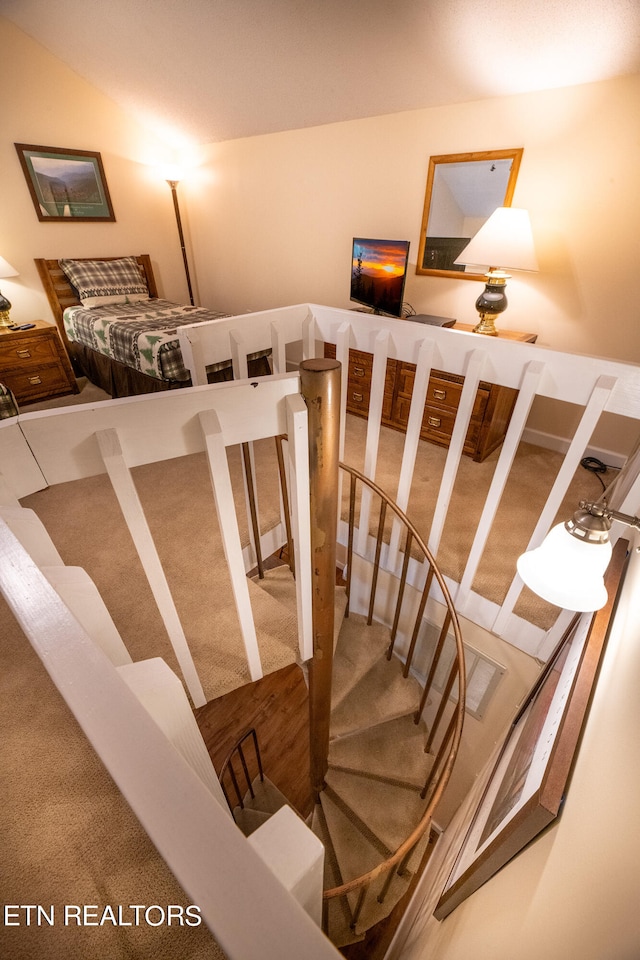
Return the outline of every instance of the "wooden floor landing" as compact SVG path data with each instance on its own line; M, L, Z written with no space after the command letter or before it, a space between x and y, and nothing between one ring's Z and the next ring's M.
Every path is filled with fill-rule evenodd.
M305 818L312 812L313 804L310 787L309 768L308 693L302 669L297 665L293 664L233 691L195 710L196 719L215 768L219 772L228 753L248 729L256 727L265 775L287 797L291 805Z

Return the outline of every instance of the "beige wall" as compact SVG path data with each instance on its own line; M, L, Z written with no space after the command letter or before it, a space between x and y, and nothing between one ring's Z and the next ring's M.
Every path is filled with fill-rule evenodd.
M162 145L110 101L7 21L0 17L0 42L3 52L0 62L0 87L3 91L3 139L0 145L0 166L2 181L2 215L0 219L0 254L20 272L17 278L0 282L0 288L13 304L12 318L25 322L35 318L52 319L33 261L36 257L101 256L150 253L164 293L171 299L186 299L187 293L170 191L166 183L157 177L151 165L165 159ZM37 218L13 142L87 150L100 152L116 217L116 223L41 223Z
M510 308L500 322L504 328L537 332L540 343L553 348L640 362L640 332L636 306L640 298L639 243L640 195L637 178L640 156L635 119L640 108L640 76L597 84L392 115L210 145L199 150L201 163L180 186L181 205L197 300L206 306L240 312L306 301L349 307L349 249L353 235L408 238L417 253L428 158L435 154L522 146L525 152L513 203L530 209L541 269L539 275L515 274L509 285ZM0 253L20 271L19 278L1 282L19 320L50 316L32 258L151 252L163 296L186 302L187 293L169 190L153 166L176 158L155 136L5 20L0 19L3 50L0 78L12 97L4 105L5 141L0 147L3 194ZM41 223L37 220L13 145L14 141L100 151L117 219L115 224ZM418 310L475 322L479 282L423 277L410 272L405 298ZM535 429L564 437L577 413L537 403L529 425ZM594 438L600 448L627 453L635 438L630 424L607 420Z
M510 305L500 324L505 328L536 332L540 343L556 349L640 361L640 325L636 316L640 290L638 223L640 219L638 115L640 111L640 76L621 80L356 121L212 145L202 151L203 165L189 187L191 220L202 299L208 303L237 313L307 300L349 307L349 262L353 235L409 239L415 265L429 156L445 153L524 147L524 155L513 203L530 209L541 272L515 275L508 285ZM410 273L405 296L417 311L452 316L469 323L477 320L474 303L483 286L478 282L418 276ZM553 423L558 414L543 407L531 423L536 429L562 433ZM608 427L599 438L601 446L629 448L628 434L617 444Z
M530 209L540 265L540 274L515 274L509 284L510 307L501 321L503 327L537 332L540 343L559 349L640 361L640 330L635 317L640 284L636 267L639 250L636 226L640 212L640 193L637 182L640 149L634 120L640 108L640 76L626 79L460 105L416 111L211 145L203 150L207 181L196 177L190 189L192 224L203 297L238 312L309 300L349 307L349 262L353 235L409 238L415 265L429 155L523 146L524 154L513 203ZM410 274L405 297L417 310L453 315L465 323L477 320L473 302L482 288L479 282L426 277Z
M640 756L637 745L640 713L637 685L640 674L637 609L640 602L640 554L633 552L626 582L560 818L516 858L440 923L431 915L449 871L442 868L447 858L436 849L433 865L422 880L426 899L414 920L403 948L392 953L393 960L541 960L568 960L636 960L640 953L640 833L638 829L638 796L640 789ZM468 818L461 817L442 838L442 850L455 856Z

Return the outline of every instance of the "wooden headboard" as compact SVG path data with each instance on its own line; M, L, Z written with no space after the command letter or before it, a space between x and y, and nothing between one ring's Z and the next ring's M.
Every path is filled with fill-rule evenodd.
M64 310L68 307L80 304L77 295L56 259L34 259L37 268L50 304L59 333L68 350L69 345L64 328L63 319ZM157 298L158 294L152 267L150 256L145 254L135 257L145 276L150 298ZM93 257L89 258L73 258L81 260L108 260L121 259L121 257Z

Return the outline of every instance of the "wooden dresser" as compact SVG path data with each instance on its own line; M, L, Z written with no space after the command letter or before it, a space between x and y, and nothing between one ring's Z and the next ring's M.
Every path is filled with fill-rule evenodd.
M31 329L14 331L0 327L0 381L11 389L19 403L28 403L78 392L76 380L63 344L54 325L37 319Z
M463 452L477 461L482 461L502 443L517 399L518 390L480 381ZM433 370L429 381L421 432L421 439L445 446L449 444L465 378L443 371ZM406 431L416 368L413 364L391 359L387 361L382 418L383 424L397 430ZM347 412L364 417L368 417L373 361L373 355L359 350L350 350L347 395ZM536 334L505 331L499 337L524 342L535 342ZM335 344L325 343L325 356L336 358ZM456 329L472 333L472 325L456 324Z

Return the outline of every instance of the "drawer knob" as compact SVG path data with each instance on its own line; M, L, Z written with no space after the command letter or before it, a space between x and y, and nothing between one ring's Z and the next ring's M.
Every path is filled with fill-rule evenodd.
M18 357L22 359L26 359L31 357L31 352L27 349L18 349L16 352Z
M354 393L356 392L352 393L352 400L355 402L362 402L363 400L363 395L360 393Z
M446 390L440 389L433 389L433 398L440 400L446 400Z
M364 377L365 375L365 371L363 367L358 366L354 366L353 369L353 374L358 377Z
M31 376L33 377L28 377L28 382L32 385L38 385L42 383L41 377L37 376Z
M441 419L437 417L432 416L428 416L428 425L434 427L440 427L441 425Z

